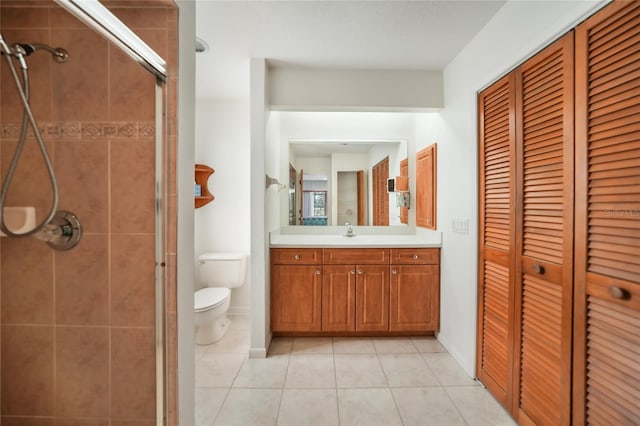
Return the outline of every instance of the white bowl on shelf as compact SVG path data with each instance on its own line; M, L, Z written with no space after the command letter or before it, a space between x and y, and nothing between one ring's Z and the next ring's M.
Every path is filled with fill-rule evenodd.
M27 207L4 207L3 212L3 216L4 222L7 228L14 233L19 234L25 233L33 229L36 224L36 214L35 207L29 206ZM4 236L6 235L0 231L0 236Z

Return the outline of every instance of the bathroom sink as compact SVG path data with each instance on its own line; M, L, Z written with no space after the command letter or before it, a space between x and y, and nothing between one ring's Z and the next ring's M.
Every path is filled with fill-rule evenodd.
M28 207L4 207L3 212L3 217L6 227L14 233L19 234L26 233L35 227L36 221L35 207L30 206ZM0 231L0 236L4 236L6 235Z

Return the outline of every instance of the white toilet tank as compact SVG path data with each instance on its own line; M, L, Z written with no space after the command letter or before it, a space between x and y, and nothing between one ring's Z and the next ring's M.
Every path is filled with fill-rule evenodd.
M242 286L246 280L247 264L247 255L240 253L224 253L219 252L215 253L205 253L199 256L199 276L201 283L207 287L219 287L234 288Z

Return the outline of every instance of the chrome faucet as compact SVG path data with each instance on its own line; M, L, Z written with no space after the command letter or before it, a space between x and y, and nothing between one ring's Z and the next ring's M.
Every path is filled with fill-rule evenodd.
M355 236L351 223L347 222L345 222L345 226L347 226L347 229L345 234L344 235L344 236L349 237L353 237Z

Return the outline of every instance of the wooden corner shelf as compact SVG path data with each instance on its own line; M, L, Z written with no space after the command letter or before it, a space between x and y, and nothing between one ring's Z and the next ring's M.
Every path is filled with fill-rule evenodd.
M208 166L201 164L195 164L195 183L200 185L201 189L201 196L195 196L195 208L199 208L207 204L212 201L215 197L209 192L208 187L208 180L210 176L214 173L214 169Z

